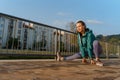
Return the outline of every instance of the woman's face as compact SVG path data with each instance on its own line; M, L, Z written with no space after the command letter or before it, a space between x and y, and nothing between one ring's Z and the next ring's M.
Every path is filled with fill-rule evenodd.
M76 26L77 32L84 33L85 31L85 25L84 27L81 23L77 23Z

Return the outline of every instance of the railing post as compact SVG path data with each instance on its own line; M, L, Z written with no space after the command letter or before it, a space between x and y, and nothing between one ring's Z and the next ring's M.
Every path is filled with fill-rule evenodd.
M59 35L58 33L59 37L59 46L58 49L59 47L58 52L61 52L61 30L59 30Z
M15 40L16 30L17 24L17 20L13 20L13 26L12 24L13 28L13 31L14 29L13 33L13 37L12 46L13 51L14 49L15 43L14 45ZM11 34L10 36L12 36Z
M118 45L117 50L118 48L118 56L120 59L120 46L119 48L120 45Z
M119 46L119 59L120 57L120 44Z
M105 45L106 51L106 59L109 59L108 50L108 43L106 41Z
M3 40L5 39L3 39L5 35L4 34L5 30L5 26L4 24L2 31L2 38L1 49L3 49L4 45ZM7 47L7 45L4 46ZM2 16L2 18L3 18L3 17Z
M58 38L58 30L55 30L55 56L57 53L58 48L57 50L58 46L57 48L58 44L57 45Z

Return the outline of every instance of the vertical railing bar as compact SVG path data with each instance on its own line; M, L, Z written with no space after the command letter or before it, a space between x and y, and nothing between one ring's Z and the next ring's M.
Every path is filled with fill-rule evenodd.
M58 46L57 42L58 44L58 30L56 28L55 33L55 56L57 54Z
M13 19L13 28L14 32L13 30L14 34L13 32L13 38L12 47L13 51L12 51L14 54L15 50L14 52L15 44L15 40L16 38L15 37L17 24L17 20L14 21ZM12 35L11 36L12 38Z
M4 35L5 25L3 26L2 38L2 42L3 44L3 39ZM2 48L2 53L4 53L4 50ZM2 16L1 19L3 18ZM4 23L5 24L5 20Z
M108 50L108 43L107 42L105 43L106 47L106 59L109 59Z
M58 52L61 52L61 48L60 50L61 46L61 32L60 29L58 33L59 39L58 43L59 41L58 45L59 43L59 46L58 49L59 47Z
M38 37L38 53L37 54L41 54L42 53L39 53L40 51L40 30L39 32L40 28L39 26L38 28L38 35L39 33Z

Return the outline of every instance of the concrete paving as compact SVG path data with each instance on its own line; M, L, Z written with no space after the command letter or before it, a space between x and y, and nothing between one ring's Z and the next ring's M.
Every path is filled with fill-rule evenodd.
M52 59L41 59L43 60L38 59L36 60L0 60L0 80L120 80L120 61L119 59L105 60L101 60L103 61L105 65L102 67L97 66L95 65L87 64L83 64L82 65L81 60L68 61L58 62Z

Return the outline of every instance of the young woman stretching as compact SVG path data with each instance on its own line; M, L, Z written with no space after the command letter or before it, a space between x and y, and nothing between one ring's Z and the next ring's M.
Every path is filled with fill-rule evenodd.
M83 21L79 21L76 23L76 27L78 39L79 48L80 52L73 55L72 56L64 57L61 56L60 53L57 53L57 61L70 60L72 60L82 56L82 63L88 63L86 59L86 57L89 57L90 61L91 64L95 64L99 66L103 66L103 64L100 60L99 58L99 54L102 52L102 49L99 43L96 39L92 31L93 30L91 30L87 28L85 23ZM93 56L94 54L96 59L94 62L93 58Z

